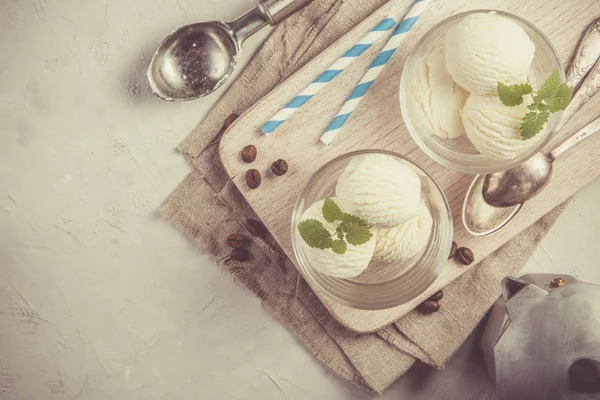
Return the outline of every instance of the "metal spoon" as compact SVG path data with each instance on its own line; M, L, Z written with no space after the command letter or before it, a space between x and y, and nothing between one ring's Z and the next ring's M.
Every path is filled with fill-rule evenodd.
M467 231L474 236L486 236L495 233L506 225L522 210L523 203L513 207L503 208L494 207L486 203L481 194L482 193L483 181L484 176L478 174L469 187L463 206L462 213L462 218L463 224Z
M233 71L243 42L254 33L268 24L274 26L313 0L257 0L257 7L231 23L216 21L191 24L180 28L167 37L158 48L153 57L147 73L148 82L153 93L162 99L168 101L192 100L208 95L223 85Z
M528 160L514 168L501 172L486 175L483 184L483 197L488 204L498 207L510 207L528 200L540 192L546 185L551 175L553 161L561 154L600 129L599 118L592 122L553 150L549 154L537 153ZM600 59L597 59L561 118L560 128L595 94L600 90ZM580 46L586 49L584 45L595 46L600 50L600 31L588 30ZM590 32L598 32L598 35L590 36ZM574 62L580 58L576 56ZM591 26L600 25L596 23Z
M548 154L538 153L525 162L516 167L503 172L486 175L483 182L482 194L486 203L495 207L511 207L525 202L537 195L549 182L553 169L552 164L560 155L585 139L600 131L600 117L599 117L562 143Z
M463 224L468 232L475 236L487 236L500 230L513 220L520 211L525 201L530 199L540 192L549 181L552 171L552 163L558 156L585 139L600 131L600 116L591 123L566 140L547 155L538 153L528 161L513 169L506 171L505 181L497 184L493 182L486 182L486 179L496 174L484 176L479 175L475 177L468 190L463 204L462 215ZM491 205L485 197L486 183L490 191L492 187L502 191L508 187L507 197L511 195L510 190L522 193L529 192L520 199L502 206Z
M592 71L581 86L576 92L572 100L562 116L557 133L566 123L600 88L600 19L596 19L588 28L582 37L571 65L567 74L567 84L576 88L591 69ZM498 231L512 221L522 207L522 203L503 210L486 203L482 195L483 187L482 176L477 175L474 179L468 190L463 204L462 215L463 224L468 232L476 236L485 236ZM482 205L486 206L480 206L478 211L472 205ZM547 157L541 153L535 156Z

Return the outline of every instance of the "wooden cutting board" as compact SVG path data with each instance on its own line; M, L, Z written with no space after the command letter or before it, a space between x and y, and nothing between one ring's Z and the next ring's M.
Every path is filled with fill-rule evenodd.
M430 171L445 191L453 211L455 241L474 250L477 261L481 260L575 193L600 174L600 135L587 140L585 144L566 154L556 161L553 179L544 192L526 204L515 221L495 235L485 238L476 238L466 232L461 221L461 208L466 191L473 177L440 166L427 157L410 137L403 123L399 105L399 82L405 60L421 36L433 26L451 15L473 9L495 9L510 12L530 21L545 33L557 49L566 70L581 35L590 23L600 15L600 0L515 0L511 1L489 0L433 0L398 51L375 83L331 146L326 147L317 140L382 46L383 41L374 46L272 134L268 138L260 132L260 126L280 109L383 18L390 15L400 20L412 4L412 0L400 0L387 3L243 114L223 136L220 146L221 160L235 183L289 257L295 262L292 248L290 223L293 206L301 189L316 169L341 154L360 149L384 149L404 154ZM463 267L450 260L438 280L420 297L409 303L388 310L370 311L353 309L335 302L322 293L317 294L336 319L348 328L358 332L373 332L400 318L433 293L476 266ZM600 96L595 96L550 144L549 149L600 114ZM251 165L263 173L263 182L259 189L249 190L245 184L244 175L249 166L241 161L240 150L250 143L258 148L258 159ZM268 173L271 163L280 158L288 160L290 170L284 177L274 177Z

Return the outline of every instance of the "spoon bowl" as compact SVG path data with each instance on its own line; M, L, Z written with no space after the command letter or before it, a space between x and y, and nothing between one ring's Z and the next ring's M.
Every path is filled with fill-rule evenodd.
M162 42L153 58L148 71L148 81L154 93L165 100L188 100L204 96L218 89L227 79L233 71L236 63L236 56L239 50L238 44L235 40L231 30L226 24L217 22L205 22L185 26L175 31Z
M472 182L468 190L463 204L462 213L462 221L465 228L471 235L479 237L487 236L495 233L510 223L518 215L522 208L522 203L512 207L495 207L488 204L484 199L482 195L482 191L484 182L484 176L478 174Z
M536 195L546 186L550 179L553 170L551 157L539 152L523 163L514 168L502 172L486 175L483 184L483 199L490 205L497 207L511 207L523 203Z

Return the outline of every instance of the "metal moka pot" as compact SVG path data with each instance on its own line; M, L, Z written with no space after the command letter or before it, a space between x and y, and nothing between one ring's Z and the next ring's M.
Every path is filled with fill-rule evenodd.
M484 357L489 374L496 384L498 400L549 400L558 399L579 400L600 399L600 286L577 281L573 276L555 276L547 274L531 274L519 278L505 278L503 282L503 294L492 308L482 340Z

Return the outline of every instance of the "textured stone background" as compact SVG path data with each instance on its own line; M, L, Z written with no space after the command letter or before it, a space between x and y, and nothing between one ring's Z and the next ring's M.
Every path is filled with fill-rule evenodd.
M0 399L93 399L287 399L334 400L365 399L370 396L336 379L297 344L291 335L262 310L258 301L223 274L182 235L158 217L155 210L189 170L184 159L173 151L219 96L189 103L167 104L150 96L144 80L145 68L155 47L165 35L180 25L199 20L231 19L253 5L254 0L0 0L0 255ZM597 206L600 182L595 182L576 198L530 262L528 270L563 271L600 284L599 254L600 210ZM405 395L413 399L482 399L491 397L476 351L466 346L443 373L419 366L381 398L394 400ZM245 62L267 33L266 29L246 44Z

